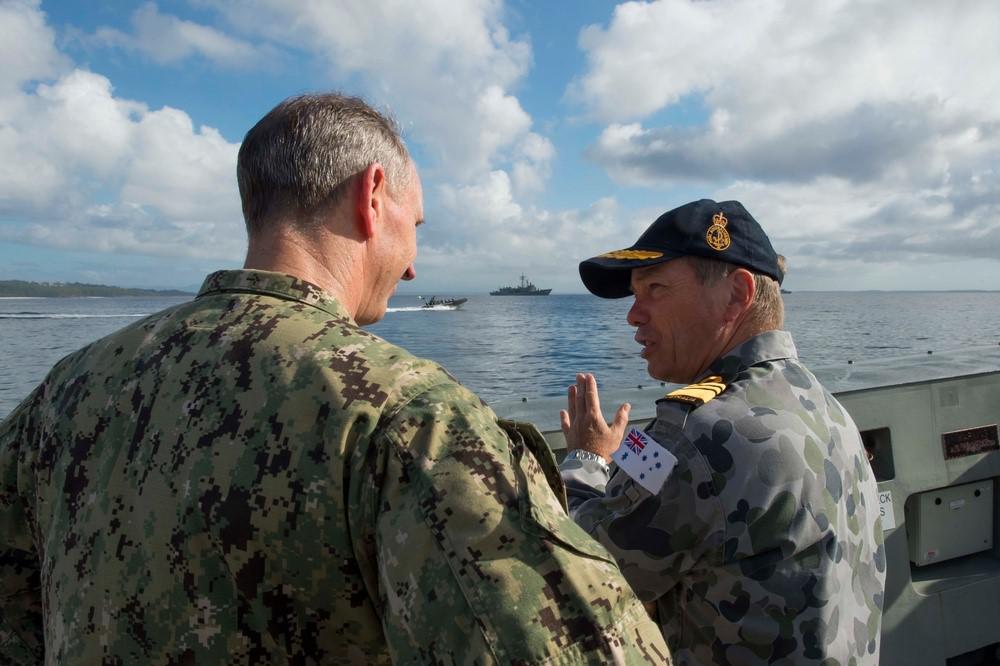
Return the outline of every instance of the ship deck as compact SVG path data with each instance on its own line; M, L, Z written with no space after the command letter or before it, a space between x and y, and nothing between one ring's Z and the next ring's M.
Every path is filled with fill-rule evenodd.
M827 389L838 395L874 388L910 384L1000 371L1000 343L955 350L873 359L810 367ZM506 418L533 422L543 431L556 431L560 430L558 413L565 405L565 397L531 397L530 387L525 387L525 398L497 402L491 405L498 414ZM611 419L617 406L624 402L632 404L631 420L640 421L652 418L655 414L655 401L677 386L647 378L640 386L628 389L601 389L602 409L607 419ZM567 375L567 386L572 379L572 375ZM598 376L598 382L605 378Z

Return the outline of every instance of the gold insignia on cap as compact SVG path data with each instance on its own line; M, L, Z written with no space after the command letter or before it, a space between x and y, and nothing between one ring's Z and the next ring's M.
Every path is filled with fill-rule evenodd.
M706 234L706 242L712 248L718 251L726 250L731 244L731 239L726 228L728 221L724 214L720 212L713 216L713 222Z
M633 250L626 249L609 252L599 255L600 258L606 258L622 260L639 260L654 259L662 257L663 253L655 251L639 250Z

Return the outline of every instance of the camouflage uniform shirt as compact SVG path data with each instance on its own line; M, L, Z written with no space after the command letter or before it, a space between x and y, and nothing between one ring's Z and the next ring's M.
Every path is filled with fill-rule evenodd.
M66 664L226 664L513 663L663 663L669 659L662 637L622 577L609 553L567 518L557 468L533 427L499 423L492 411L439 367L359 329L338 302L318 288L287 275L255 271L223 271L209 276L197 299L144 319L65 358L0 427L0 662Z
M595 462L566 461L562 469L573 517L616 556L628 581L644 601L655 600L661 627L677 664L877 664L885 575L885 557L875 482L854 422L842 407L798 360L790 334L773 330L752 338L713 364L707 375L720 375L728 386L719 396L697 407L666 399L657 402L657 416L646 432L677 457L678 463L658 493L653 495L619 469L609 477Z

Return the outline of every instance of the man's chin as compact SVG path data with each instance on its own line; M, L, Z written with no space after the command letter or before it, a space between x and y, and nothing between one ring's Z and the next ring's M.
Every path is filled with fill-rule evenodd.
M363 326L374 324L382 320L387 312L387 305L383 305L381 308L368 310L363 312L359 312L355 320L358 325Z
M667 379L662 373L658 373L648 366L647 371L651 379L662 382L671 382L671 380Z
M651 360L647 360L647 372L652 379L663 382L674 383L685 383L670 378L670 372L662 368L657 369Z

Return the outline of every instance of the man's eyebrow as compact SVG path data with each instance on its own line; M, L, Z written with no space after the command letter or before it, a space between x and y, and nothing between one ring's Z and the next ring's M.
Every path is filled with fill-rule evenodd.
M642 282L649 279L649 277L654 273L651 271L644 271L642 267L631 270L631 273L629 282L630 286L638 282Z
M425 220L424 218L420 218L415 222L415 226L420 226L424 224Z
M654 281L661 284L668 284L673 278L664 278L662 274L657 270L659 265L640 267L632 270L629 282L629 289L634 294L636 286L642 286Z

